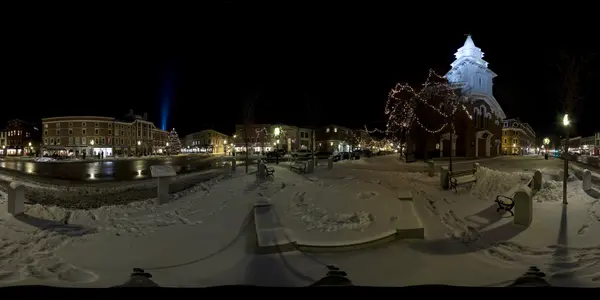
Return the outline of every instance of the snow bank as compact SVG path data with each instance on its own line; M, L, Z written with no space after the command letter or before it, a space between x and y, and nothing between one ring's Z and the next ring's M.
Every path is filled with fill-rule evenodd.
M49 157L40 157L33 159L37 162L47 162L56 161L56 159Z
M139 237L155 232L162 228L181 224L190 226L202 224L204 218L214 216L226 206L228 201L237 200L241 203L243 199L237 198L236 185L247 178L234 178L223 183L220 178L200 183L190 189L170 195L171 200L176 200L160 206L156 205L153 199L121 205L115 205L86 210L66 208L36 204L32 205L25 204L25 215L16 217L0 211L0 274L0 285L9 284L28 279L56 282L81 283L94 282L98 277L94 272L78 268L57 256L55 252L67 243L74 245L93 239L103 240L115 236ZM6 195L0 191L0 202L6 203ZM192 197L183 197L192 193Z
M472 196L474 196L482 200L489 201L491 199L495 199L496 196L512 189L515 185L527 183L532 177L534 173L520 172L515 172L509 173L498 171L483 167L480 167L480 170L475 173L477 180L476 184L472 187L470 192Z

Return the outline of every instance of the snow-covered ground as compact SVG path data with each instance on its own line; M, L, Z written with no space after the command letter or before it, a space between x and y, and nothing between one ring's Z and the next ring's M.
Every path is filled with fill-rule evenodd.
M143 268L152 273L158 283L165 286L201 286L225 284L304 285L324 274L323 262L338 264L357 285L401 285L435 283L467 285L487 285L508 281L523 273L530 265L536 265L549 275L549 281L554 285L600 286L600 201L582 190L580 181L571 176L569 183L568 206L561 204L562 184L552 180L557 169L543 169L544 185L533 199L534 221L528 228L514 225L509 214L496 212L495 196L531 178L532 172L501 172L482 167L476 174L478 181L472 188L465 187L456 192L439 189L439 176L429 177L424 173L405 173L376 170L344 168L337 164L325 176L319 168L319 179L276 170L275 179L257 183L254 175L241 175L242 168L230 179L218 178L172 196L171 203L156 206L151 199L118 206L107 206L88 210L68 209L37 204L26 206L26 216L16 217L0 212L0 285L43 284L66 286L108 286L122 283L134 267ZM341 254L303 254L298 252L270 255L252 254L252 233L248 233L252 205L256 199L275 199L291 185L301 190L303 186L324 184L330 197L335 197L335 190L352 189L346 180L374 184L392 194L402 190L410 189L425 228L426 239L398 243L377 249ZM292 193L286 214L300 218L306 228L328 232L359 230L373 226L373 218L368 216L382 207L329 207L317 202L301 201L297 193ZM351 202L374 200L373 192L384 192L370 188L355 195ZM0 193L0 201L3 205L7 196ZM306 196L316 189L307 189Z
M169 265L185 260L187 256L199 255L223 244L224 240L234 238L251 209L253 199L243 187L253 185L254 176L237 176L226 181L221 177L195 186L183 192L171 195L172 203L156 206L153 199L117 206L105 206L97 209L81 210L35 205L26 205L25 216L13 217L4 211L0 213L0 285L40 283L54 285L68 285L93 282L95 287L122 283L133 267ZM1 198L3 208L7 197L3 192Z
M459 189L459 193L439 189L439 177L428 178L424 173L400 173L362 170L353 170L352 175L362 179L381 180L381 185L393 188L410 183L418 210L425 225L426 241L412 241L359 254L333 255L320 255L318 259L337 264L357 281L369 285L395 285L437 283L469 285L485 285L509 280L524 272L530 266L535 265L547 273L552 284L571 286L600 286L600 201L583 192L580 181L571 176L568 187L569 205L562 206L562 182L552 181L557 170L543 170L544 186L533 198L534 222L527 228L511 224L513 219L508 213L501 214L496 211L497 206L493 201L497 195L520 183L526 182L532 174L527 172L507 173L483 168L477 174L478 182L471 188ZM394 266L403 270L392 274ZM463 270L469 270L473 274L464 274Z

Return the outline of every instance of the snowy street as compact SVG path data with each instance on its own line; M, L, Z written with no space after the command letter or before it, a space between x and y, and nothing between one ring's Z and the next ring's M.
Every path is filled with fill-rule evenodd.
M534 265L546 273L551 284L561 286L600 286L600 200L582 190L581 181L574 177L569 178L569 206L561 205L562 183L553 180L563 161L524 157L503 157L480 162L482 168L476 173L477 183L459 189L457 193L439 188L439 173L430 178L424 173L385 170L396 157L388 156L366 160L337 163L329 172L321 165L314 174L301 175L287 170L284 164L275 167L275 178L257 182L255 174L243 175L244 168L239 168L232 178L217 178L172 195L170 203L158 206L151 199L120 206L107 206L88 210L68 209L51 206L26 205L26 216L13 217L0 210L0 285L43 284L61 286L105 287L124 283L133 268L142 268L153 275L152 279L162 286L209 286L231 284L247 284L281 286L305 286L325 275L325 264L335 264L346 272L355 285L400 286L434 283L477 286L506 285ZM364 237L397 225L406 215L396 195L407 190L412 194L415 209L425 229L425 239L405 240L372 248L340 253L304 253L297 251L273 254L256 254L256 238L252 210L257 198L270 201L288 229L305 240L325 237L328 241ZM496 212L495 196L529 180L537 167L543 172L543 187L533 198L533 223L528 227L514 225L509 213ZM0 194L0 202L6 203L6 194ZM468 168L473 162L456 163ZM403 163L396 163L395 167L401 169Z

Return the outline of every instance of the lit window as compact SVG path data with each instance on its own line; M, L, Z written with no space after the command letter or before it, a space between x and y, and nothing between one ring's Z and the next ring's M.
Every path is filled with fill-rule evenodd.
M334 132L337 132L337 128L334 128Z
M326 128L326 133L329 133L330 132L330 128Z

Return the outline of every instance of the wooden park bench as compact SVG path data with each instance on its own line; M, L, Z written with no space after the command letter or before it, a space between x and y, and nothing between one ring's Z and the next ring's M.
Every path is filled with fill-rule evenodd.
M475 183L477 180L475 176L476 169L475 168L471 169L458 171L453 171L448 173L450 184L450 189L454 188L456 193L457 191L457 186L459 185L471 183Z
M513 188L506 192L497 196L495 200L495 201L498 205L497 212L499 212L502 210L506 211L511 213L511 216L515 216L512 210L515 206L514 197L520 186L520 183L519 185L515 185ZM533 178L526 183L527 186L531 187L533 180Z
M275 171L273 167L267 167L267 165L265 164L263 164L265 169L265 173L267 177L269 176L274 177L274 173Z
M306 162L296 161L292 161L289 166L290 170L295 170L299 173L305 173L307 164Z

